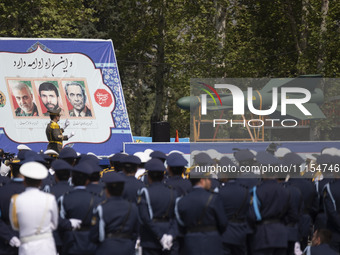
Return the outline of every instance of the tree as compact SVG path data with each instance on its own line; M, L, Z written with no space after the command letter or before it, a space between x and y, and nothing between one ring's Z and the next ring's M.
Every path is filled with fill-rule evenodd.
M5 0L0 3L0 36L9 37L36 37L41 38L45 37L52 38L58 38L62 37L67 38L79 38L81 26L87 22L96 22L92 15L95 12L91 9L85 7L83 1L79 0L68 1L48 0L21 1L17 0L10 1Z

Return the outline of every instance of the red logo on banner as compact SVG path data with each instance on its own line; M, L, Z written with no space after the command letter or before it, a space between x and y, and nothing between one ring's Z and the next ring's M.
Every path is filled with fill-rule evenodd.
M108 92L104 89L97 89L94 95L95 96L95 100L100 106L105 107L109 107L113 101L114 100L109 92Z

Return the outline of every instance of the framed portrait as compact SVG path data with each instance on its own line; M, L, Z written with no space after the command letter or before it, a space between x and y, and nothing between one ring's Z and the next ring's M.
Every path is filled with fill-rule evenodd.
M94 114L91 101L87 87L85 81L77 80L62 80L62 84L64 91L69 117L82 118L93 118Z
M10 99L13 113L14 117L37 117L42 115L38 108L36 100L35 101L36 95L33 86L32 82L30 80L26 80L8 79L7 81L8 91L10 95Z
M57 80L35 80L34 82L37 89L37 93L39 96L39 102L41 107L42 115L45 116L49 116L48 110L56 110L61 109L61 116L65 115L64 105L65 105L62 99L63 95L59 89L59 85Z

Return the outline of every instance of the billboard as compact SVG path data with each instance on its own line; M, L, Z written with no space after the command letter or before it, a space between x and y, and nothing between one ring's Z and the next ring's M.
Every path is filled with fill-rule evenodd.
M68 119L70 124L65 131L65 135L75 132L75 136L64 142L64 146L71 146L80 153L92 152L98 155L109 155L123 150L123 142L132 142L131 131L116 59L113 45L111 40L83 40L61 39L34 39L0 38L0 45L0 145L6 151L16 152L17 145L24 143L34 150L45 150L47 146L47 140L45 130L50 119L47 111L53 109L61 109L60 127Z

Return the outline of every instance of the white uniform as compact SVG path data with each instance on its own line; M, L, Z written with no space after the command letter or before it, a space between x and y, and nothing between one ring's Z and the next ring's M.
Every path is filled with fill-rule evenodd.
M10 219L13 229L18 230L20 238L21 244L19 248L19 255L28 255L45 254L52 255L56 254L55 242L52 233L52 231L56 229L58 224L58 213L57 204L54 196L43 192L36 188L28 187L24 192L12 198L10 208Z

